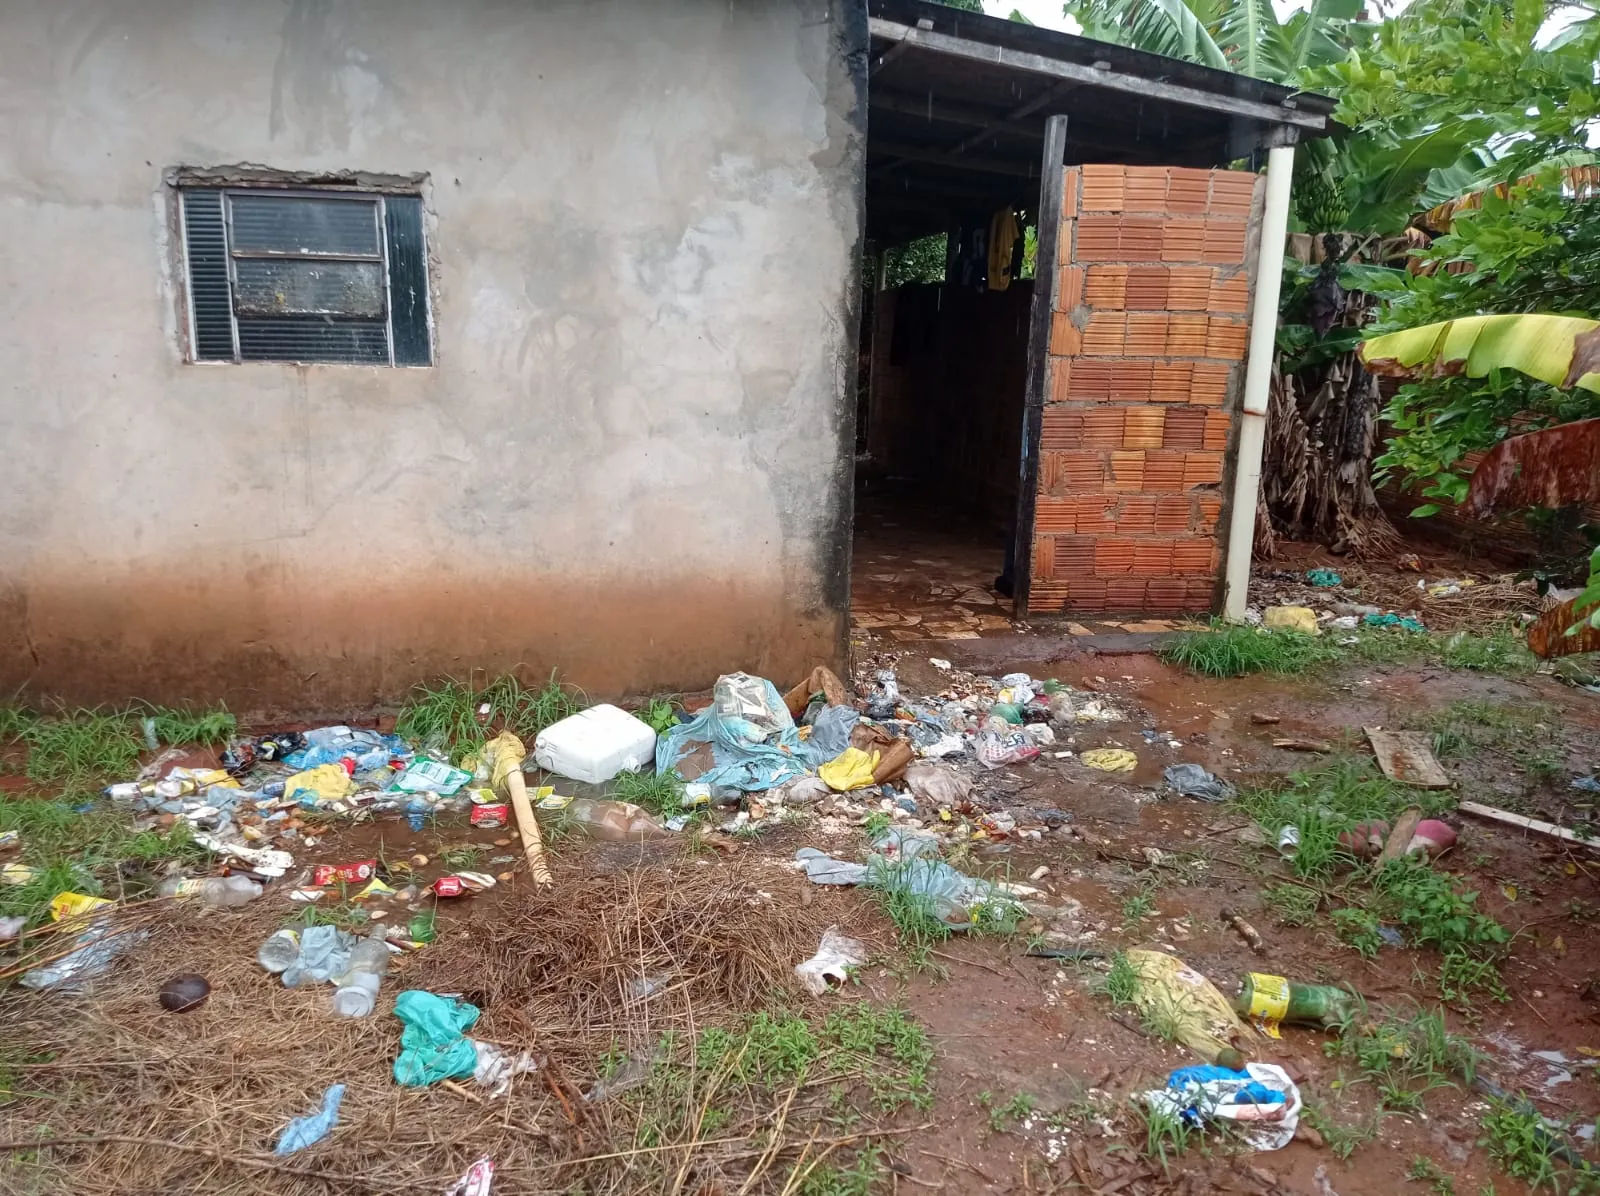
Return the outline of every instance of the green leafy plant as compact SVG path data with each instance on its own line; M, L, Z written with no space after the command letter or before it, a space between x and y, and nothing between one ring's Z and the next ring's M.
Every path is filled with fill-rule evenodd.
M1406 1173L1407 1179L1426 1182L1437 1196L1455 1196L1453 1181L1429 1158L1419 1155L1414 1158Z
M671 816L683 813L684 785L677 772L670 769L663 773L626 771L619 773L610 784L610 797L630 802L661 816Z
M1375 958L1383 944L1377 918L1367 910L1356 908L1341 908L1332 912L1330 916L1338 938L1366 958Z
M1470 1082L1477 1072L1479 1056L1467 1041L1449 1032L1440 1013L1420 1011L1405 1020L1371 1018L1359 1004L1353 1006L1337 1029L1337 1038L1323 1047L1328 1056L1354 1063L1359 1073L1359 1081L1372 1083L1378 1092L1380 1110L1407 1112L1421 1109L1426 1093L1439 1087L1454 1086L1458 1080Z
M664 734L678 723L677 710L672 700L665 698L654 698L635 714L658 734Z
M1140 989L1140 976L1124 951L1117 951L1112 956L1100 987L1101 991L1110 999L1113 1008L1134 1005Z
M1234 677L1255 673L1288 674L1301 672L1330 659L1336 653L1317 639L1299 632L1239 626L1216 625L1208 630L1180 633L1160 649L1160 655L1170 663L1205 676Z
M1299 884L1281 884L1266 888L1262 894L1264 906L1271 911L1276 921L1285 926L1309 926L1314 921L1321 902L1320 890Z

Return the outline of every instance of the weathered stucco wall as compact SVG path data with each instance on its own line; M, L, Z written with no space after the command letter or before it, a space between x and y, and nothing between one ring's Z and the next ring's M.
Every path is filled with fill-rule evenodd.
M0 417L5 447L0 518L0 685L81 700L224 698L237 709L322 709L394 698L417 679L475 668L556 668L596 692L706 686L718 671L741 667L787 680L842 651L847 593L851 410L864 106L865 17L851 0L456 0L285 0L9 0L0 44ZM242 163L294 171L426 172L436 347L432 369L183 363L165 169Z

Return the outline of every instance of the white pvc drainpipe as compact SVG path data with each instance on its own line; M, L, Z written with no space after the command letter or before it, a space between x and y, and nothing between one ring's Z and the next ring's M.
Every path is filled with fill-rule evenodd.
M1294 156L1293 145L1270 148L1264 211L1261 227L1242 408L1242 420L1228 534L1223 615L1230 621L1242 620L1246 606L1271 378L1273 365Z

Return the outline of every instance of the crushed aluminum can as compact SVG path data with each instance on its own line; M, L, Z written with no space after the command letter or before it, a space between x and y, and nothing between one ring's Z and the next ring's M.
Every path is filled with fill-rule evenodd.
M509 807L504 803L473 805L469 821L472 826L488 829L495 829L505 826L509 820Z

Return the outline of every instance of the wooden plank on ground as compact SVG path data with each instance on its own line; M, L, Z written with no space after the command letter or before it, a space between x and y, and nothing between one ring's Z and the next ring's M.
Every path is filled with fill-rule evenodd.
M1396 782L1429 789L1448 788L1451 782L1434 756L1428 736L1419 732L1390 732L1380 728L1368 727L1364 729L1382 770L1387 777Z
M1572 844L1584 846L1594 850L1600 850L1600 839L1585 838L1568 829L1546 822L1474 802L1464 801L1458 807L1459 812L1490 820L1554 838Z

